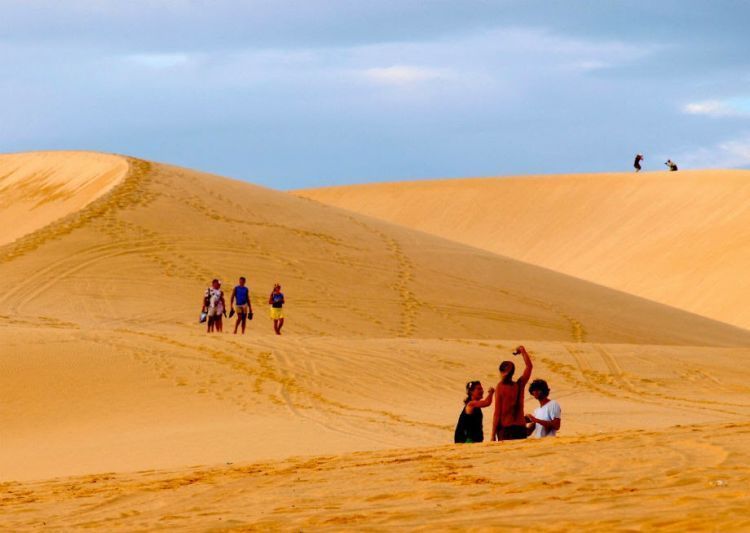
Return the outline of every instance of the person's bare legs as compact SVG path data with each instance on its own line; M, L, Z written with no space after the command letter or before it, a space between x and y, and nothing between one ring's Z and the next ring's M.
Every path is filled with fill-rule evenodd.
M237 334L238 329L241 324L242 335L243 334L244 335L245 334L246 324L247 315L244 313L238 313L236 323L234 329L234 334Z
M223 321L221 316L218 316L215 321L215 328L216 332L223 332Z
M214 329L214 317L210 316L207 321L207 333L212 333Z
M284 324L284 318L282 318L278 320L277 335L281 335L281 330Z

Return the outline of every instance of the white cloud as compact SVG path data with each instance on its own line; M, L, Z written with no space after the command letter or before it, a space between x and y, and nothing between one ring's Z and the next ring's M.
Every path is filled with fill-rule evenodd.
M680 154L675 159L681 167L690 168L734 168L750 166L750 133L738 138L720 142L710 147L706 147Z
M402 65L394 65L387 67L379 67L364 69L362 73L366 79L379 84L390 85L406 85L448 78L449 71L442 69Z
M683 112L687 114L698 115L704 115L712 117L735 117L750 116L750 102L746 99L735 98L737 99L719 100L711 100L689 103L682 107Z

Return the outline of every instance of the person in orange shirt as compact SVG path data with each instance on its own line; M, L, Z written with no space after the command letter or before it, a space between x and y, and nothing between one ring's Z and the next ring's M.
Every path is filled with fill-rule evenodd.
M517 381L512 381L515 370L515 364L511 361L503 361L499 366L501 378L497 385L495 392L495 403L492 432L492 440L497 441L521 439L528 438L524 410L524 396L526 386L530 378L533 366L529 355L524 346L519 346L512 354L521 355L526 366L522 375Z

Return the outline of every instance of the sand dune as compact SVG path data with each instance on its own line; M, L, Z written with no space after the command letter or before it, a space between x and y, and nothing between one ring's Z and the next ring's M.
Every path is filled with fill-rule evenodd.
M102 154L86 152L40 152L0 155L0 231L0 246L39 229L56 220L76 212L115 187L126 175L128 168L127 162L123 158Z
M408 182L303 190L301 195L508 256L745 328L750 327L750 283L745 276L750 230L750 171L733 170L544 176Z
M0 442L0 524L8 529L93 527L126 529L239 527L250 526L295 529L314 527L467 527L476 516L486 525L515 524L537 512L530 503L556 492L550 508L569 517L561 524L607 527L706 527L712 517L723 526L731 513L747 521L747 495L737 488L746 477L747 445L740 443L750 411L749 371L750 332L451 241L286 194L190 170L121 157L111 167L128 169L112 188L51 220L28 211L34 230L14 236L11 229L0 229L6 244L0 248ZM520 342L528 346L535 361L534 376L548 378L565 411L560 441L458 449L448 446L467 380L496 381L496 365ZM202 291L213 275L230 282L241 273L249 278L257 317L246 336L206 335L197 320ZM275 337L264 307L272 282L281 281L289 302L286 335Z
M125 328L135 326L165 331L194 331L203 290L214 275L226 281L228 288L241 273L249 278L255 303L262 310L274 281L281 281L290 301L290 332L307 335L501 338L666 344L745 344L750 337L749 333L538 268L417 232L260 187L174 167L130 160L130 172L118 187L85 208L20 239L0 249L0 271L4 290L0 292L0 311L15 320L59 320L89 327ZM272 334L266 326L259 333Z
M747 423L679 427L671 431L667 440L661 432L637 431L513 444L409 449L363 453L175 471L148 471L127 475L103 474L48 482L5 485L4 510L9 528L98 528L118 530L248 528L292 530L323 529L382 529L398 527L421 530L450 529L494 530L500 528L547 530L590 530L741 531L749 529L747 481L750 474L747 444L750 428Z

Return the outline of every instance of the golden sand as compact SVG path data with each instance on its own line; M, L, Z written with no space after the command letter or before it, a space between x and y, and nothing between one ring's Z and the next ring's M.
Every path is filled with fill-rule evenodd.
M738 326L750 328L750 279L745 275L750 238L750 170L703 170L697 171L625 173L420 181L326 188L300 191L300 195L497 253Z
M54 221L76 212L115 187L126 176L128 165L123 158L104 154L85 152L37 152L5 155L0 155L0 231L0 246L9 243Z
M558 517L540 526L553 529L592 528L740 529L749 527L748 423L750 332L458 243L286 194L198 172L126 158L103 156L113 168L127 167L111 188L102 188L74 211L51 198L46 218L18 237L0 235L10 241L0 248L0 442L0 525L9 530L97 528L112 530L247 528L305 529L420 528L539 526L539 514ZM460 446L449 445L467 380L497 381L496 367L522 341L536 362L533 376L547 378L565 413L560 437L548 441ZM227 296L237 276L248 276L256 317L245 336L207 335L197 321L203 289L214 275L224 280ZM279 280L288 301L285 336L275 337L266 310L267 294ZM29 177L55 173L60 163L47 155L37 161ZM61 159L99 155L60 154Z

